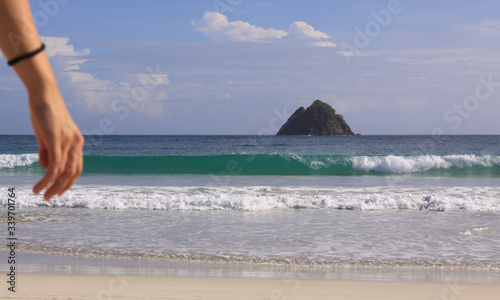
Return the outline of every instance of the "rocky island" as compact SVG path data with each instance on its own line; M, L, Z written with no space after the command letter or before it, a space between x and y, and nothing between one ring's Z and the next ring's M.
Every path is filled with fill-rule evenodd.
M348 124L347 124L342 115L336 113L334 109L328 104L320 100L316 100L306 109L303 107L298 108L290 117L284 125L280 129L276 135L302 135L321 136L344 135L350 136L355 135Z

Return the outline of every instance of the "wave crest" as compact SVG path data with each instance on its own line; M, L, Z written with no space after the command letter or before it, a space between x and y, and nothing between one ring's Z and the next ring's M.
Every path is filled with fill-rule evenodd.
M408 157L388 155L390 156L376 157L364 156L352 157L351 160L354 168L359 170L392 173L409 173L425 171L433 169L445 169L453 167L461 168L478 166L483 167L490 167L500 165L500 157L488 155L484 156L468 155L450 155L444 156L430 155Z
M39 196L27 194L19 195L16 203L20 207L37 207L41 206L79 208L126 210L130 209L151 210L174 210L189 211L212 210L243 211L264 211L276 209L327 209L350 210L416 210L439 211L500 211L500 187L431 187L416 189L412 187L380 187L352 188L340 187L336 188L251 186L245 187L209 187L113 186L76 186L62 196L54 198L50 202L46 202ZM0 206L7 206L6 199L0 199Z
M270 175L299 176L318 175L351 176L398 174L403 173L436 176L459 176L500 177L500 156L488 155L445 155L397 156L393 155L381 156L311 155L281 154L233 154L229 155L193 156L172 155L168 156L84 156L84 174L148 175L157 174L186 174L219 176L224 175ZM43 171L36 163L38 159L38 154L21 154L17 155L0 155L0 170L16 168L15 172L42 173Z
M28 154L0 154L0 169L5 168L13 168L17 167L28 166L38 162L39 158L38 154L34 153L30 153Z

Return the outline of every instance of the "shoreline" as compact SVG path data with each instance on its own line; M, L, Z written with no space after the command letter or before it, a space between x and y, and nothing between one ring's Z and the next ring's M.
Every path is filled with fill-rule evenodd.
M293 280L298 278L302 280L337 281L395 282L411 282L473 284L487 284L500 285L500 271L461 270L433 269L386 268L338 267L322 267L318 266L310 267L291 265L284 266L251 264L211 263L189 262L170 262L135 260L126 260L53 255L18 252L16 270L21 274L76 275L97 275L114 276L118 275L135 276L156 276L179 277L252 279ZM0 268L7 270L7 261L1 260ZM7 257L7 252L0 250L0 257Z
M121 299L218 299L309 299L313 300L332 299L408 299L453 299L470 300L474 299L491 300L497 299L500 292L500 285L411 282L304 280L300 279L290 280L236 278L145 276L74 275L18 274L15 294L8 291L6 287L2 288L0 295L2 299Z

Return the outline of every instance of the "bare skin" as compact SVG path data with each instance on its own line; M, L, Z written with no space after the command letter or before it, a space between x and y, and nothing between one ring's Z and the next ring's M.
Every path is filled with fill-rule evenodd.
M84 139L71 117L60 94L55 77L45 52L41 52L35 56L22 61L12 66L28 91L32 125L39 145L39 165L47 170L44 176L33 188L33 192L37 194L48 187L44 194L44 199L48 201L55 195L61 195L72 186L83 170L83 149ZM33 20L28 0L0 0L0 47L5 56L9 60L38 49L41 45Z

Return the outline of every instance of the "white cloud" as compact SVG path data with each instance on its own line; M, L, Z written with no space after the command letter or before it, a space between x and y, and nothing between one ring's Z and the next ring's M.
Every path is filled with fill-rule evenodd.
M288 34L286 31L273 29L272 28L268 29L257 27L247 22L239 21L229 22L226 16L217 12L205 12L203 18L199 21L193 21L191 22L194 28L213 40L218 41L250 42L267 42L273 39L280 39Z
M109 90L113 83L112 81L98 79L89 73L77 72L65 72L64 74L67 78L70 83L71 83L80 90L105 91Z
M480 49L468 48L449 48L447 49L409 49L403 52L401 51L385 51L385 55L389 57L389 61L411 65L448 65L471 64L484 63L486 65L499 62L500 58L496 51L489 51Z
M68 44L70 38L54 37L40 37L41 41L46 45L45 51L48 57L57 60L55 63L61 68L65 71L72 71L80 69L79 65L84 63L89 59L83 59L79 57L90 55L90 49L85 49L81 51L76 51L73 45Z
M128 79L133 83L137 85L152 86L169 85L170 83L168 76L165 74L161 74L141 73L137 73L135 74L130 74L128 75Z
M351 57L349 56L354 56L354 53L353 52L345 51L338 51L337 53L342 56Z
M291 24L288 31L289 32L288 37L300 40L306 40L309 45L317 47L337 47L337 45L332 42L323 40L330 38L326 33L316 30L310 25L304 22L300 21L296 21Z
M288 32L289 36L292 37L300 39L323 39L328 38L330 37L326 34L318 30L315 30L312 26L307 24L307 23L300 21L294 21L290 26Z
M498 19L489 19L491 20L486 20L478 23L467 26L466 29L475 33L488 37L500 37L500 20Z
M68 44L70 38L52 37L40 37L41 41L46 45L45 51L48 57L61 56L67 57L85 56L90 53L90 49L85 49L80 52L76 51L73 45Z
M64 70L66 71L70 71L79 70L80 68L79 66L89 60L87 59L65 59L65 65Z
M85 49L81 51L77 51L73 45L69 44L69 39L61 37L41 37L42 42L46 44L46 50L47 54L51 59L52 64L59 77L62 87L72 94L71 99L73 99L71 104L79 106L90 112L107 113L112 112L117 99L120 100L132 98L141 100L135 101L133 109L144 115L156 115L164 113L161 105L159 101L167 99L165 91L155 90L159 86L164 86L170 84L168 76L160 73L159 67L154 70L151 68L144 68L148 73L136 73L123 76L131 82L117 82L110 80L105 80L98 78L91 73L79 71L81 66L89 60L90 49Z
M215 41L248 42L270 42L274 40L278 40L286 37L291 39L305 41L306 44L317 47L338 47L333 42L321 40L330 38L326 33L314 29L311 25L301 21L294 22L289 26L288 31L275 29L265 29L251 24L247 22L239 21L228 22L227 16L217 12L205 12L203 18L199 21L191 21L192 24L195 29Z
M337 45L332 42L326 41L315 41L317 42L312 42L311 45L318 47L337 47Z
M87 73L77 72L65 72L65 74L68 78L69 82L74 83L88 83L93 81L95 79L94 78L91 74Z

